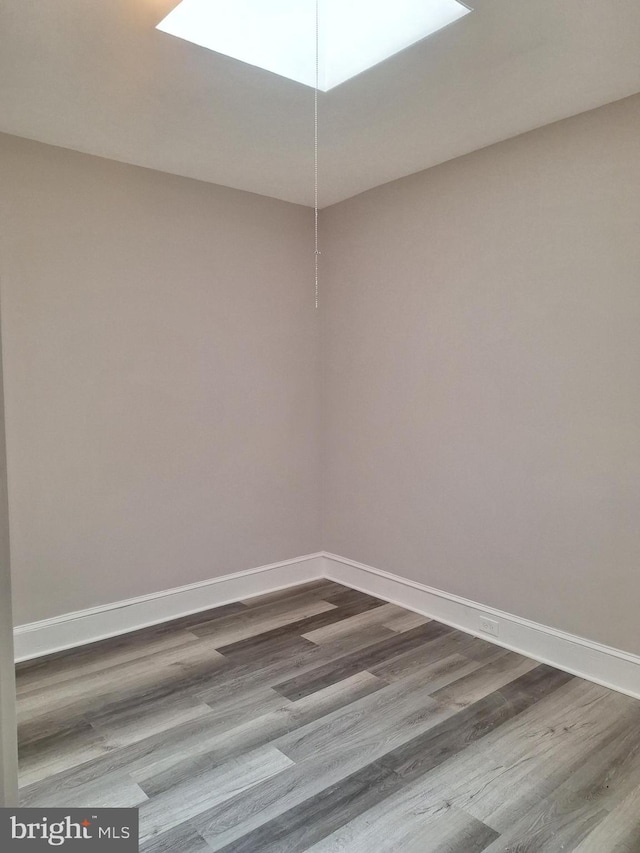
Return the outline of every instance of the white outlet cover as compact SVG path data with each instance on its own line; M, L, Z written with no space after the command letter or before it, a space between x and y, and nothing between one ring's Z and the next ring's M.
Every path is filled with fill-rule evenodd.
M480 620L480 630L484 633L494 636L499 636L500 630L500 625L498 621L481 615Z

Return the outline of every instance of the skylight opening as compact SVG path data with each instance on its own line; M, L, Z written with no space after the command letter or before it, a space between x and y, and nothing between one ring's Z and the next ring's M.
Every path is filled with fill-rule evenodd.
M315 88L316 74L316 0L183 0L156 26L159 30L225 55ZM319 0L319 89L326 92L468 14L471 10L458 0Z

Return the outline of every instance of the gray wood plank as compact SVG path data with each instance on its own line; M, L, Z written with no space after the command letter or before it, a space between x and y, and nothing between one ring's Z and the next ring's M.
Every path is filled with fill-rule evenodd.
M337 605L309 595L305 595L254 608L246 608L245 612L222 619L196 625L189 629L197 636L206 637L216 647L226 646L244 639L323 612L334 609Z
M292 703L284 697L269 688L259 687L253 689L249 686L242 684L237 688L230 684L221 690L209 689L201 693L196 693L197 698L207 703L210 709L210 713L207 719L206 735L209 739L230 731L246 723L260 718L270 712L289 707Z
M111 749L102 757L86 761L65 771L58 772L24 788L31 802L37 803L39 798L46 800L53 791L89 785L116 771L129 771L140 770L153 764L158 765L163 762L170 766L183 760L186 755L197 754L220 740L221 735L227 730L270 711L292 704L274 691L258 688L250 691L243 686L235 691L231 689L217 697L210 714L175 726L171 729L148 737L125 747ZM27 748L38 752L41 743L36 743Z
M144 802L139 808L140 828L140 841L144 842L194 817L207 809L234 797L266 780L270 780L293 764L290 759L273 747L263 747L225 764L211 768L178 783L169 789Z
M94 759L68 771L64 771L31 786L29 793L32 801L36 803L39 792L45 799L53 788L91 783L102 775L124 767L138 770L161 760L174 763L184 756L208 749L211 743L218 741L221 731L227 728L237 713L237 724L271 710L291 704L289 700L267 688L268 682L315 665L318 657L322 662L330 658L330 653L313 645L311 652L277 661L274 665L259 658L253 663L216 671L215 677L204 682L177 681L172 683L177 693L185 684L193 690L193 695L212 705L213 714L179 725L167 732L149 737L125 748L115 749L102 758ZM121 704L117 699L111 704L115 709ZM243 696L246 696L246 706L243 710ZM170 690L162 695L170 695Z
M110 751L109 744L85 721L80 721L67 729L59 730L48 736L37 741L21 745L19 753L19 774L21 786L27 786L68 769L72 769L80 764L105 755Z
M132 640L125 637L118 638L118 643L112 642L106 649L99 651L89 651L87 647L83 647L84 651L71 654L39 667L31 667L17 674L17 689L20 696L33 690L38 691L46 687L57 685L61 683L83 678L90 674L117 667L129 662L178 647L199 640L186 630L177 630L173 632L166 631L144 639Z
M520 676L532 671L539 666L537 662L512 652L507 652L499 655L483 666L443 687L433 691L433 698L442 704L458 710L466 708L475 703L481 698L507 684Z
M545 787L547 795L525 812L518 815L512 810L512 822L509 828L505 825L502 838L489 849L494 853L515 849L551 853L556 850L574 850L606 819L616 804L638 790L640 783L640 742L637 735L640 718L640 707L629 719L628 724L605 736L568 777L556 771L547 778Z
M312 844L331 834L363 812L385 799L405 785L408 780L426 773L509 719L567 682L573 677L543 665L532 671L394 750L384 755L381 759L264 825L223 848L224 853L250 853L253 849L269 853L302 851ZM497 837L497 833L487 828L476 837L487 845ZM474 840L466 838L467 843L472 844Z
M573 679L461 752L418 779L413 788L417 800L426 807L435 807L444 800L501 833L509 830L520 816L529 812L558 786L560 780L572 774L589 752L600 747L602 740L611 737L612 725L628 728L629 722L622 713L625 698L577 679Z
M22 803L33 806L142 806L145 853L211 853L215 850L290 853L298 851L360 850L459 853L572 850L583 853L640 853L640 820L636 817L640 783L640 703L340 585L315 582L277 594L198 614L20 667Z
M376 761L339 782L329 787L264 825L221 848L222 853L299 853L343 826L355 817L387 797L404 784L393 771Z
M139 849L140 853L210 853L210 849L204 840L190 824L186 822L163 833L141 844Z
M20 790L20 806L25 807L53 807L70 808L81 807L128 808L138 807L148 799L143 790L123 771L108 772L88 782L78 781L70 773L65 785L55 784L29 786Z
M282 736L305 726L384 687L384 683L368 673L360 673L351 678L320 691L295 703L288 702L273 710L225 732L219 737L200 742L177 762L175 752L154 762L147 762L142 769L130 769L132 777L137 780L148 795L153 796L168 790L179 782L190 778L246 752L267 744Z
M258 649L261 654L270 655L274 641L284 640L293 637L303 641L310 642L307 633L323 627L339 624L357 614L367 615L373 611L381 609L381 607L373 608L366 602L342 607L336 607L294 622L291 622L273 629L253 635L243 640L224 646L218 647L219 652L229 659L235 661L241 660L241 653L247 651L252 655L254 660Z
M639 805L640 793L637 788L617 804L574 848L572 853L621 853L638 853L640 849L640 810Z
M123 747L172 729L179 725L212 713L211 707L192 695L179 693L157 700L136 702L132 706L126 706L115 711L111 710L89 713L86 718L109 747Z
M375 606L381 605L381 600L366 593L346 587L341 587L336 590L326 591L322 593L322 597L325 601L334 603L338 606L345 606L357 602L369 602Z
M273 685L274 689L293 700L298 699L332 683L369 668L391 656L422 645L427 641L443 635L452 631L448 627L432 622L385 640L361 651L346 655L287 681Z
M413 675L427 667L434 665L439 661L453 656L462 657L466 660L473 660L479 665L484 662L470 657L468 651L473 638L456 631L452 631L403 652L391 654L384 660L369 666L370 671L389 681L396 681ZM492 646L492 656L504 653L502 649Z
M382 757L381 762L401 777L408 780L425 774L476 742L572 680L572 676L549 667L541 665L463 709L437 726Z
M392 619L395 616L407 614L400 608L390 604L385 604L333 622L323 626L303 632L305 638L317 644L332 642L346 635L352 634L373 625L378 625Z
M433 691L443 688L453 681L470 674L484 666L480 662L471 660L460 654L455 654L433 660L418 648L418 654L413 658L414 652L409 653L411 657L402 655L388 663L369 668L371 672L389 683L411 680L420 677L425 684L430 683Z
M464 793L456 786L456 802L463 808L501 832L508 830L519 815L530 812L540 800L550 795L561 781L575 773L588 754L598 749L619 731L634 725L637 703L625 697L586 683L571 682L518 717L501 729L502 737L498 738L496 733L484 741L483 759L491 752L492 761L478 762ZM480 792L476 787L479 783L483 787ZM584 693L578 692L582 685Z
M344 851L351 853L398 853L479 853L486 850L498 835L495 831L461 811L445 803L431 808L422 808L415 802L408 808L404 800L406 794L402 791L397 795L387 798L342 828L308 849L308 853L336 853Z
M223 618L246 611L245 605L238 602L206 610L119 635L55 653L32 660L21 662L16 665L17 680L21 682L33 675L36 679L39 673L55 673L58 669L62 670L94 660L98 662L112 653L121 650L132 650L141 649L143 654L145 646L168 635L176 635L183 630L187 632L190 626Z
M418 613L407 611L402 608L400 613L382 624L398 633L400 633L414 628L433 620Z
M323 644L322 648L329 650L334 659L338 661L353 653L364 651L385 641L389 641L398 636L396 633L380 624L373 624L362 628L358 632L347 633Z
M48 718L54 721L71 713L86 713L89 709L102 710L111 700L122 701L121 697L132 693L138 695L162 684L175 682L177 671L183 674L203 668L207 671L224 664L226 659L216 651L210 640L200 640L129 661L119 666L87 674L81 678L50 685L38 690L32 690L18 699L18 710L20 722L24 725Z
M411 692L403 685L389 685L376 693L359 700L296 731L283 736L271 743L297 762L267 785L262 785L198 817L194 823L207 842L216 850L273 819L372 763L389 751L429 728L436 725L453 712L439 707L428 695L428 689L417 686Z

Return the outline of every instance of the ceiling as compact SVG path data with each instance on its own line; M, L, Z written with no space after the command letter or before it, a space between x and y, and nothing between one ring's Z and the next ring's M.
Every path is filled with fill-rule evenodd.
M313 203L313 91L305 86L217 54L155 30L155 25L178 3L171 0L0 0L0 131L114 159L309 205ZM631 0L470 0L474 13L320 97L320 206L326 206L375 186L526 131L640 91L640 1Z

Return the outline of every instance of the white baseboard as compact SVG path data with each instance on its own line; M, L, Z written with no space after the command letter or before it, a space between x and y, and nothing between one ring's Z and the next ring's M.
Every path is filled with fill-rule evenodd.
M205 610L298 585L322 577L324 562L322 554L312 554L172 589L166 590L19 626L14 629L15 658L17 663L122 634Z
M640 657L560 630L549 627L333 554L321 552L173 589L167 590L16 627L14 632L16 662L25 661L252 597L292 587L324 577L409 609L506 648L612 689L640 699ZM498 623L499 637L483 633L479 624L484 617Z
M478 637L606 687L640 699L640 657L620 650L495 609L336 555L324 553L324 576L337 582L401 606ZM499 637L489 635L480 629L481 618L488 618L498 623Z

